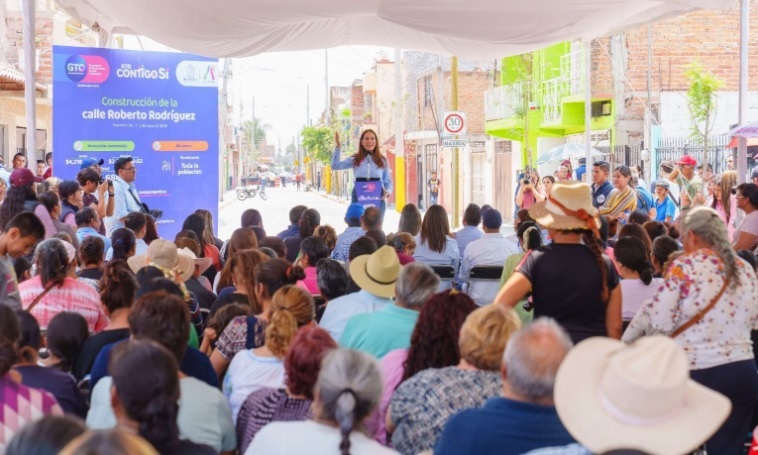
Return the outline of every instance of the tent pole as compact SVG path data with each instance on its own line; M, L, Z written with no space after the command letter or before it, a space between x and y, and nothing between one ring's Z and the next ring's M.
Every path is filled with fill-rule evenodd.
M587 171L584 177L591 175L592 163L591 124L591 116L592 112L591 99L591 51L589 39L582 39L584 57L583 61L584 65L584 89L585 125L586 167ZM590 178L585 178L585 181L590 182Z
M39 158L36 155L36 81L35 77L36 65L35 30L35 0L23 0L22 15L23 13L23 32L24 52L25 94L26 116L26 139L25 143L27 162L29 166Z
M747 102L748 86L748 50L749 28L750 0L741 0L740 29L740 50L739 54L740 58L739 81L739 114L738 123L743 126L747 121L747 114L748 106ZM747 139L739 136L738 141L737 171L738 175L738 183L742 183L746 182L747 170Z

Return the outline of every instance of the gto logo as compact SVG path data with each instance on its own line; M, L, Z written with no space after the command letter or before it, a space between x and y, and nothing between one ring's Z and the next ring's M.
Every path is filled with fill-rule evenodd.
M66 62L65 69L67 77L73 81L78 82L85 78L87 74L87 64L83 57L78 55L72 55Z

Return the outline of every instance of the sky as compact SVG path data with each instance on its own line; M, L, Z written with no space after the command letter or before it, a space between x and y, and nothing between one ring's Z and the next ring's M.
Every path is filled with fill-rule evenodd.
M255 115L267 131L267 143L279 147L280 140L282 149L292 142L309 118L315 125L324 109L326 96L325 51L321 50L264 53L253 57L233 59L232 68L233 76L230 93L234 105L235 115L239 116L241 103L243 120L250 120L252 113L253 97L255 101ZM394 48L368 46L342 46L328 50L328 86L350 86L354 80L363 78L363 73L370 71L375 61L383 55L394 61ZM148 38L124 34L124 47L128 49L139 49L159 51L173 51L167 47Z
M238 113L241 102L243 119L251 119L253 98L255 99L255 115L267 131L267 142L278 147L280 138L283 148L290 144L309 118L315 125L324 109L326 96L325 69L325 50L267 53L252 57L232 60L234 109ZM364 73L370 71L375 60L383 54L393 60L394 50L390 48L363 46L344 46L328 50L328 86L349 86L357 79L361 79Z

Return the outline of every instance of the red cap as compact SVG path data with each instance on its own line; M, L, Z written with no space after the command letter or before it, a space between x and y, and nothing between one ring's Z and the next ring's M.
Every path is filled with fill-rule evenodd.
M10 176L10 182L12 186L16 187L20 187L29 186L35 181L35 177L31 170L27 168L20 168L13 171Z
M682 165L697 166L697 161L695 158L690 155L685 155L681 157L677 163L678 164Z

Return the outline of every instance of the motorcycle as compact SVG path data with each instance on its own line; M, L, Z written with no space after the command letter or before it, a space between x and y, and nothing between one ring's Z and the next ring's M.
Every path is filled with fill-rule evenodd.
M260 186L259 190L255 186L248 186L246 187L238 188L236 194L237 200L243 201L249 198L254 198L257 194L263 201L267 200L267 195L265 191L265 186Z

